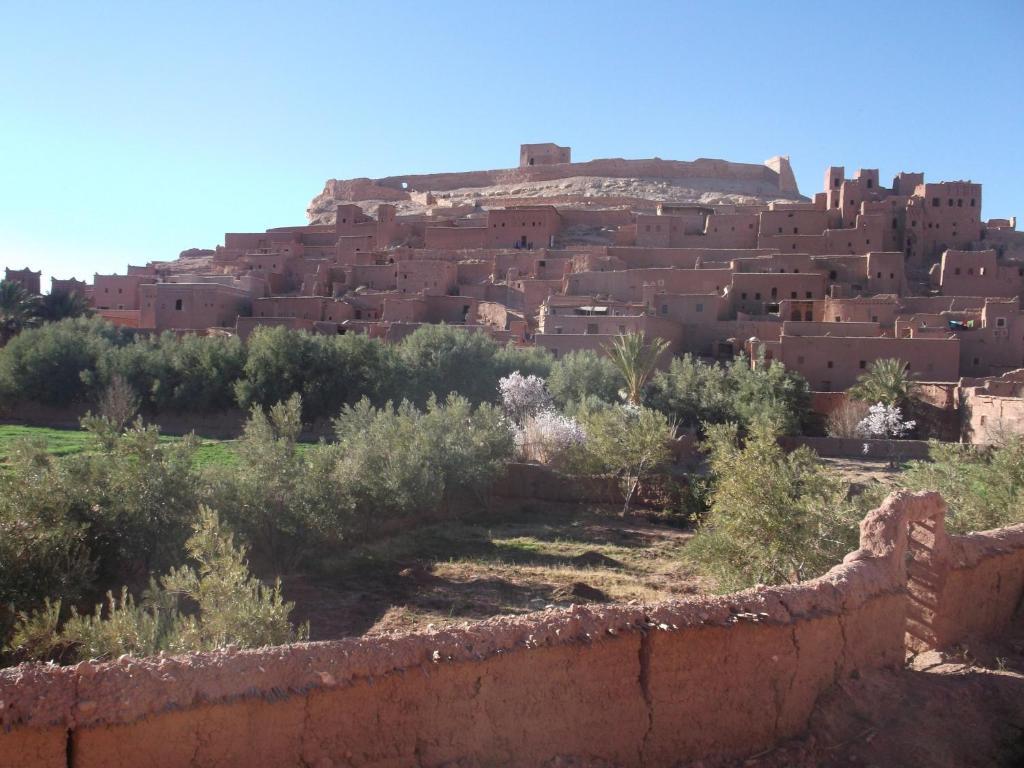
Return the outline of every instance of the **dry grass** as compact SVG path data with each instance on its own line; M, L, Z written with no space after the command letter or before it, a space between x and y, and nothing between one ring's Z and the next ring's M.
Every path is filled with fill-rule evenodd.
M296 618L310 620L313 636L318 639L438 626L504 614L520 614L553 605L592 602L653 602L701 591L700 581L683 563L681 554L691 534L678 528L637 519L623 519L611 508L574 505L549 505L525 514L472 524L432 525L353 551L329 566L329 572L317 578L285 578L286 595L297 602Z

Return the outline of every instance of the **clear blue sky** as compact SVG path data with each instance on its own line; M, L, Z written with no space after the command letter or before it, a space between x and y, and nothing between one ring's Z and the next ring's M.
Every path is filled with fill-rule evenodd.
M126 264L171 258L188 247L214 247L225 233L304 223L305 206L326 179L515 166L520 142L552 141L573 146L574 157L715 157L752 162L789 153L803 193L817 191L827 164L880 168L883 180L900 170L924 171L931 180L971 178L984 184L984 217L1024 215L1024 99L1022 95L1024 2L727 2L703 3L435 2L37 2L0 0L0 267L30 265L61 277L124 270Z

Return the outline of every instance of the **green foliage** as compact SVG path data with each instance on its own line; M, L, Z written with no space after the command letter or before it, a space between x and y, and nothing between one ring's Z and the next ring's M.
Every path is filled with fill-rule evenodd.
M112 347L124 344L128 338L124 332L101 320L77 318L27 329L9 341L0 351L0 394L13 399L25 399L49 405L63 405L85 399L91 392L90 384L94 379L98 361Z
M391 377L393 350L380 342L358 334L326 336L291 331L281 327L257 329L248 342L248 352L243 374L236 384L237 401L245 408L256 406L267 408L276 403L285 401L295 394L301 395L305 419L312 420L335 415L344 405L354 403L364 396L380 402L380 393L386 390Z
M755 425L744 444L740 445L736 424L708 425L707 440L713 482L710 509L687 548L689 556L725 592L761 584L795 583L820 575L856 547L859 509L847 499L847 487L840 476L822 466L813 452L803 448L788 454L779 447L774 431L763 425Z
M623 512L628 511L638 486L670 459L670 444L675 434L675 426L660 412L639 406L625 405L601 408L597 410L582 409L576 414L586 433L585 443L577 451L574 463L578 469L596 473L616 475L625 498Z
M92 312L87 299L78 292L61 292L55 293L51 292L39 299L37 310L39 319L48 322L56 322L64 319L91 316Z
M0 641L13 618L11 607L34 608L40 606L46 596L63 596L72 601L80 598L92 588L96 574L95 564L89 554L87 526L75 521L71 501L50 485L52 459L38 441L24 440L14 444L9 458L8 471L0 471Z
M138 422L122 434L111 435L100 426L93 424L94 449L51 464L46 482L50 485L54 497L62 499L70 506L71 519L87 523L89 548L98 561L101 575L108 583L116 577L131 580L147 577L151 571L164 568L178 561L198 505L199 479L191 462L196 440L188 438L173 442L160 441L159 429Z
M659 356L668 348L669 343L659 338L655 338L649 344L642 334L630 333L615 337L607 351L612 363L621 375L625 385L626 398L632 405L639 405L643 402L644 389L654 372Z
M152 579L140 605L124 587L118 598L108 591L106 605L96 605L93 613L81 615L72 607L70 616L60 628L61 601L46 600L39 611L21 612L9 648L28 658L48 658L67 649L74 658L112 658L122 654L151 655L161 651L178 652L216 649L230 644L245 648L287 643L308 637L307 627L295 628L288 619L294 604L283 601L279 581L270 589L249 573L244 548L235 546L232 535L220 522L215 512L202 508L187 544L188 554L196 564L173 569L159 580ZM180 598L187 598L197 609L195 613L183 613Z
M987 448L948 443L930 442L929 461L913 461L899 479L902 486L912 490L937 490L950 506L945 525L952 532L980 531L1024 522L1024 437L1015 434L1000 445Z
M245 347L238 339L218 336L200 337L190 334L183 337L167 332L158 336L140 336L129 344L108 348L98 361L95 375L89 379L97 390L108 386L118 378L123 378L143 400L142 405L147 412L214 412L233 407L235 400L234 385L242 373L246 357Z
M332 418L344 407L367 397L376 405L407 399L422 407L432 395L441 399L455 391L475 404L495 401L497 380L515 370L546 377L553 361L548 352L535 348L501 347L483 333L452 326L424 326L395 346L360 334L316 335L281 327L258 328L245 344L235 337L163 334L154 336L118 329L100 319L77 318L23 331L0 349L0 402L23 400L58 406L96 399L117 379L123 379L140 399L141 412L215 413L240 405L247 410L255 405L265 409L298 393L302 398L305 421Z
M206 473L208 496L229 522L253 546L256 557L280 570L290 570L316 546L339 540L344 532L340 489L332 476L337 449L322 445L309 451L300 450L297 440L301 431L302 402L299 395L294 394L287 401L273 406L267 415L255 405L235 450L237 461L208 467Z
M668 371L659 371L654 377L648 398L649 405L668 414L685 427L734 422L747 431L757 422L767 422L783 434L797 434L807 416L810 396L807 381L797 373L788 371L778 362L751 368L746 357L739 356L728 364L705 363L686 355L672 361Z
M541 347L518 347L510 343L504 347L497 347L494 357L495 373L495 381L510 374L515 371L519 371L523 376L534 375L545 379L550 375L555 361L550 352Z
M473 403L490 402L496 398L498 378L511 371L499 370L496 358L499 347L490 337L483 333L443 324L422 326L403 340L397 347L397 355L404 384L399 392L402 398L422 407L433 397L443 401L452 392L458 393Z
M908 373L908 365L898 359L888 358L874 361L869 367L866 373L858 377L858 381L849 391L850 398L873 405L879 403L888 406L905 406L913 389L913 383Z
M512 456L514 446L512 433L499 410L488 403L473 409L467 398L452 395L442 404L431 397L425 413L409 403L376 409L366 400L345 409L334 423L340 457L336 471L350 515L365 530L380 521L426 513L454 514L453 502L484 493Z
M4 280L0 282L0 345L23 330L36 324L38 319L39 303L39 297L31 294L19 283Z
M579 404L590 398L596 398L602 401L611 403L619 401L619 391L624 389L625 382L621 374L609 357L589 350L571 352L553 363L547 382L548 388L556 404L561 408L565 408L571 404Z

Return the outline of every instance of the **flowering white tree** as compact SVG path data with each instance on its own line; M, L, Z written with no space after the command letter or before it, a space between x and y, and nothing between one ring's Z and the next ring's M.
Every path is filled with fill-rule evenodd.
M904 420L901 410L898 406L884 404L880 402L869 408L868 413L857 425L857 433L861 436L867 438L886 438L895 439L905 436L916 426L915 420Z
M545 409L537 414L527 417L522 427L516 430L515 435L516 446L522 458L548 464L557 463L570 448L583 445L586 440L586 433L583 427L574 419L566 416L552 409Z
M504 412L513 422L522 426L529 418L551 408L551 397L546 387L546 383L544 379L535 375L523 376L518 370L500 379L498 383Z

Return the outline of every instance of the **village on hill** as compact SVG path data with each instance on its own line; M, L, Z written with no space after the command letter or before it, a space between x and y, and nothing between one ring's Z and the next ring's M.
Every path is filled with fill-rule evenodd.
M752 165L721 160L599 159L573 163L569 146L522 144L517 168L328 181L307 207L308 224L224 235L224 243L84 281L54 278L43 296L40 270L7 267L0 289L0 768L96 765L240 766L669 768L1018 765L1024 750L1022 603L1024 589L1024 237L1013 218L982 218L982 184L899 172L884 186L878 170L829 167L813 200L800 193L786 155Z
M486 334L500 343L545 348L556 358L578 350L601 351L618 335L635 333L669 342L663 361L684 354L727 360L743 352L754 366L778 362L808 379L816 411L825 417L841 406L844 392L879 359L901 359L936 416L935 437L989 443L992 432L1023 424L1024 360L1024 236L1013 217L982 219L982 184L969 181L926 181L923 172L898 172L886 187L877 169L828 168L812 201L799 193L788 157L777 156L760 165L701 159L694 161L601 159L573 163L569 146L522 144L517 168L329 182L309 207L310 224L228 234L216 249L184 251L178 260L128 267L125 274L96 274L92 283L52 279L51 293L79 293L111 324L144 331L236 335L245 340L259 327L278 326L320 334L361 334L397 343L424 324L446 324ZM7 268L5 278L39 294L39 272Z

